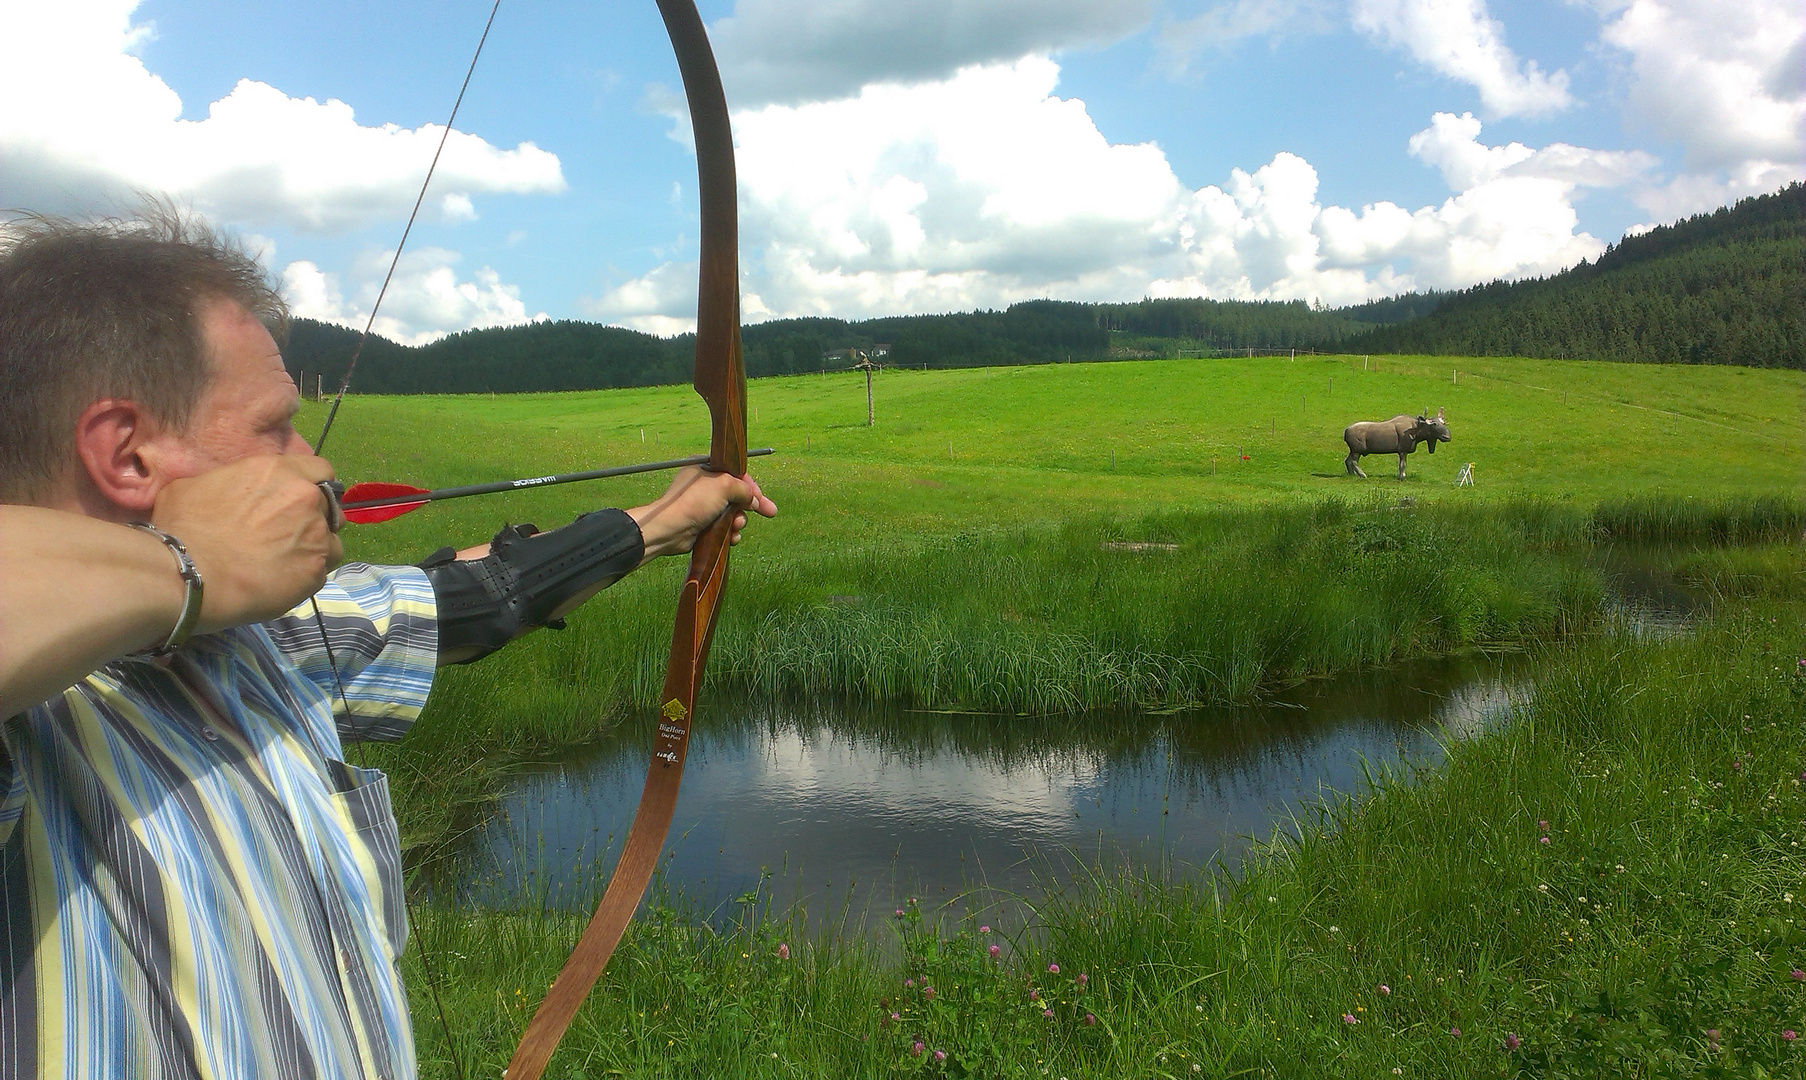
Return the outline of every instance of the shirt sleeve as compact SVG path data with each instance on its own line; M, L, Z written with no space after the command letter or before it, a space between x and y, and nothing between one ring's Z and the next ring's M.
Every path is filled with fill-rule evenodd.
M0 720L0 862L3 862L4 850L25 810L26 802L26 791L23 773L15 764L8 750L7 728L16 718Z
M437 621L433 589L425 572L415 566L377 566L349 562L335 571L316 595L265 626L275 644L304 676L330 697L341 740L393 741L405 734L425 705L437 664Z

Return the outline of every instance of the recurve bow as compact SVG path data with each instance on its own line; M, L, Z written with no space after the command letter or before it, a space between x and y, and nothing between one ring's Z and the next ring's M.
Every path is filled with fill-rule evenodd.
M696 542L679 599L655 743L641 800L607 889L582 936L529 1023L505 1073L507 1080L537 1080L586 996L596 982L637 907L659 859L678 795L696 695L726 583L732 513L715 522ZM746 469L745 379L739 329L736 174L729 116L716 63L700 15L692 0L657 0L679 63L691 115L698 166L701 213L699 295L693 386L707 404L713 419L708 469L743 476Z

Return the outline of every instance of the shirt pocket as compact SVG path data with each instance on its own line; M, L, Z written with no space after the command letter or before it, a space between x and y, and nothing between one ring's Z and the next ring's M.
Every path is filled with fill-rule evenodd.
M333 804L346 829L350 850L368 894L370 907L381 922L382 935L392 960L401 957L409 933L398 829L391 805L387 777L381 770L357 768L336 760L327 761L334 786Z

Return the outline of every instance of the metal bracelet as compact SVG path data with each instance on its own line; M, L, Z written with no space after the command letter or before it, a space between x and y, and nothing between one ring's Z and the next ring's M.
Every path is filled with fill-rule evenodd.
M164 657L173 654L186 642L199 620L203 603L204 582L195 564L183 544L174 536L147 522L130 522L130 527L149 533L161 541L172 553L176 559L178 571L185 583L185 593L182 611L174 627L162 645L144 650L138 654L153 657Z

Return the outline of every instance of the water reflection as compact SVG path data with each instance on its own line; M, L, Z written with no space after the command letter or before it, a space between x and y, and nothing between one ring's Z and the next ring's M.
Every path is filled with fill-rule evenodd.
M1058 884L1083 863L1110 865L1122 860L1177 869L1238 862L1252 844L1331 791L1361 791L1364 770L1438 761L1442 742L1475 734L1502 715L1530 665L1522 656L1472 654L1305 684L1262 706L1181 713L1024 718L941 714L840 704L734 706L717 698L693 739L663 870L663 886L710 910L764 884L780 907L801 901L812 919L842 910L887 912L907 895L942 900L979 885L1025 896ZM647 723L572 760L523 773L473 838L449 887L466 903L587 909L597 899L639 796L650 743Z

